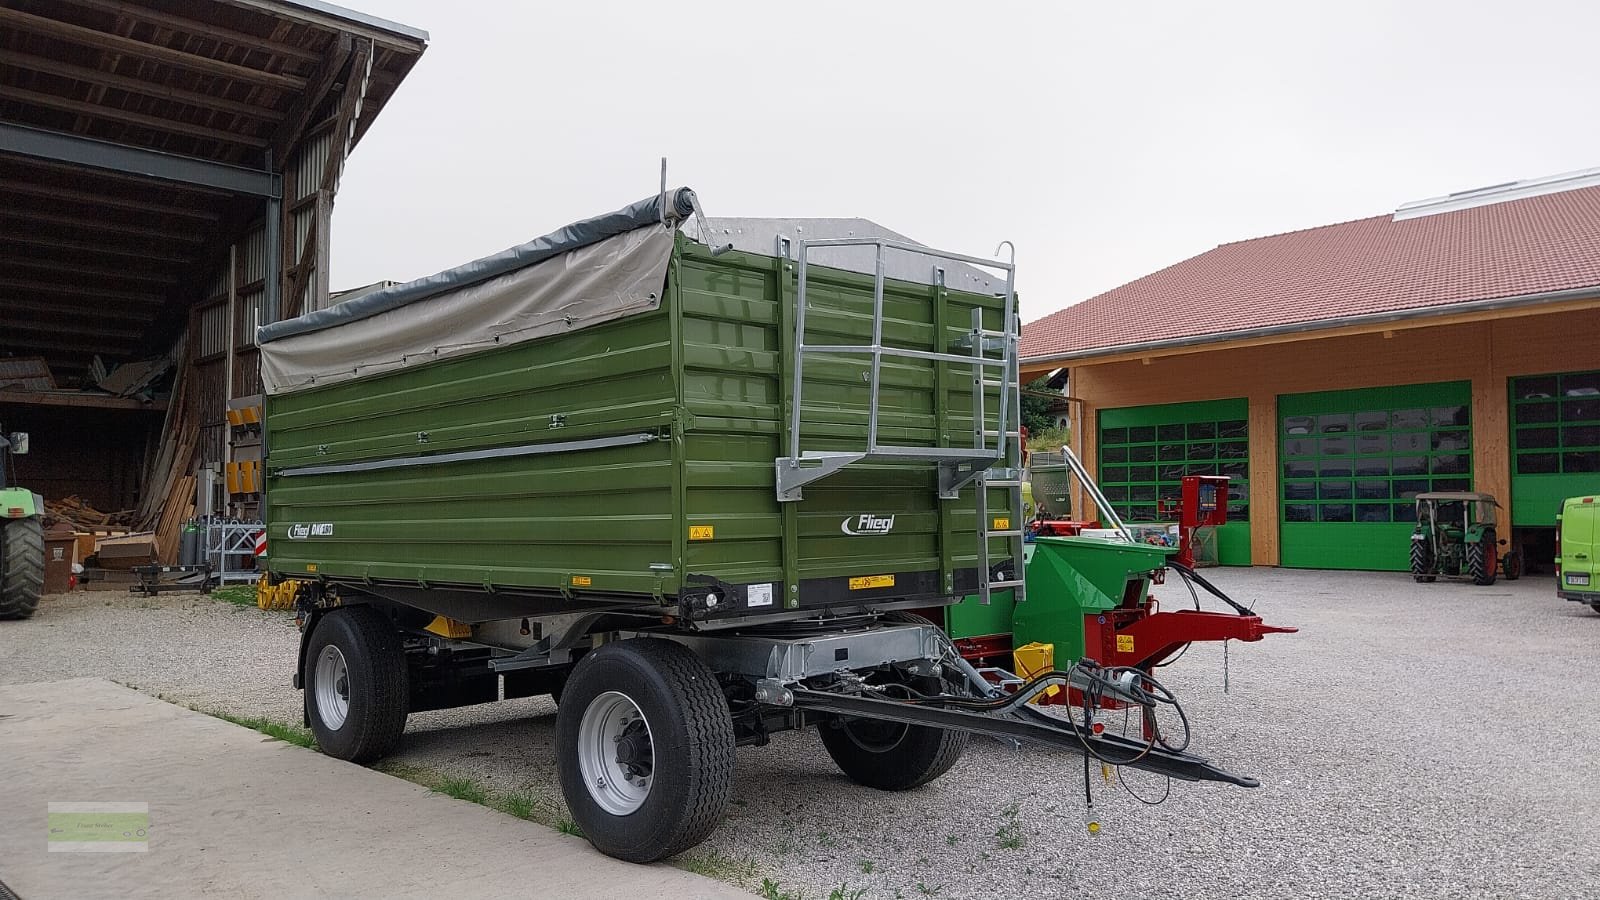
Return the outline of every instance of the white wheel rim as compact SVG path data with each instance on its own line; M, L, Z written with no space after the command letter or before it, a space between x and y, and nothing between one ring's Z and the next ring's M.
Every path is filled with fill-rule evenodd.
M590 797L606 812L615 816L626 816L638 810L649 796L654 774L653 740L649 725L636 703L620 692L610 691L597 696L585 709L579 728L577 753L579 768Z
M315 668L314 687L318 716L329 729L336 731L340 729L348 717L350 704L349 673L345 657L336 646L328 645L319 654Z

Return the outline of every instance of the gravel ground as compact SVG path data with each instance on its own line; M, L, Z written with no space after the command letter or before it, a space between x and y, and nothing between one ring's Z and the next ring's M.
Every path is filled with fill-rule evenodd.
M1259 790L1175 783L1166 804L1146 808L1113 784L1096 786L1104 833L1092 839L1084 828L1081 764L1072 755L1009 749L978 738L956 769L929 787L893 796L846 783L811 733L780 735L770 747L740 749L736 800L723 827L679 864L757 885L768 877L792 895L822 900L847 883L846 897L1023 898L1600 897L1600 679L1595 676L1600 614L1555 598L1552 581L1538 577L1481 589L1462 582L1415 586L1405 575L1228 569L1214 571L1213 580L1276 624L1300 625L1302 632L1230 649L1230 693L1223 692L1223 652L1217 646L1197 646L1165 676L1195 723L1194 751L1264 782ZM299 722L300 695L289 686L297 635L284 616L183 594L153 600L91 593L47 600L37 619L0 624L0 683L101 675L197 707ZM525 790L558 807L553 767L554 704L543 698L413 716L397 762L479 779L492 792ZM1160 793L1160 780L1135 772L1128 780L1143 793Z

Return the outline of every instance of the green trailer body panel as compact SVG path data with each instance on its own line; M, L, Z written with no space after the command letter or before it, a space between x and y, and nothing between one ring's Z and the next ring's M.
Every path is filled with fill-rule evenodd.
M1399 571L1409 570L1410 537L1415 525L1415 495L1429 491L1464 491L1472 489L1471 383L1454 382L1282 395L1278 398L1280 463L1280 564L1286 567Z
M1157 500L1179 498L1182 477L1189 475L1229 475L1229 521L1216 529L1216 563L1229 566L1251 565L1249 499L1248 439L1248 404L1245 398L1226 399L1105 409L1098 412L1098 437L1099 483L1120 515L1129 523L1157 523Z
M1053 644L1056 667L1063 668L1085 655L1084 617L1117 608L1135 582L1140 599L1149 593L1151 573L1162 569L1176 549L1082 537L1039 537L1034 542L1034 553L1027 566L1027 592L1030 599L1016 608L1014 619L1014 643L1019 647L1033 642Z
M1600 372L1590 371L1509 378L1512 467L1511 491L1513 526L1552 527L1567 498L1593 493L1600 484Z
M858 464L806 487L801 502L777 502L774 459L787 454L797 266L791 260L734 251L715 256L703 245L678 236L659 308L576 331L266 398L268 560L275 574L338 580L672 603L692 575L737 585L735 613L750 597L743 585L769 585L774 610L855 601L957 595L975 585L978 550L973 486L954 500L939 500L932 463ZM880 395L880 441L911 446L972 447L972 367L943 362L886 358ZM806 359L801 444L805 450L860 450L866 445L869 356L816 356ZM986 329L1002 329L1004 299L891 280L885 287L883 338L886 346L945 351L971 327L971 309L981 308ZM865 344L871 342L873 278L814 266L808 269L807 343ZM850 534L841 526L864 515L893 522L879 533ZM398 460L419 464L312 475L316 467L385 464ZM1005 513L1007 492L993 488L988 507ZM997 560L1006 552L998 537L989 550ZM990 389L986 406L996 410L999 390ZM448 454L467 455L445 463L426 460ZM588 449L541 452L572 443Z

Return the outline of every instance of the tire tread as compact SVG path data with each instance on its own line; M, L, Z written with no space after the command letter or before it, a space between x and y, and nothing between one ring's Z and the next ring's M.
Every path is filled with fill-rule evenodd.
M27 619L36 612L43 592L44 578L44 551L42 523L37 517L8 520L0 524L0 619Z

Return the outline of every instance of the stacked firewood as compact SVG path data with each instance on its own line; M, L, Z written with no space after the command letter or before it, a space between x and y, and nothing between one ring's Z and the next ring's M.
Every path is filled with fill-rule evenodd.
M89 531L97 529L129 528L137 522L137 512L131 509L112 512L102 512L74 494L61 499L45 499L45 515L49 520L68 524L76 531Z

